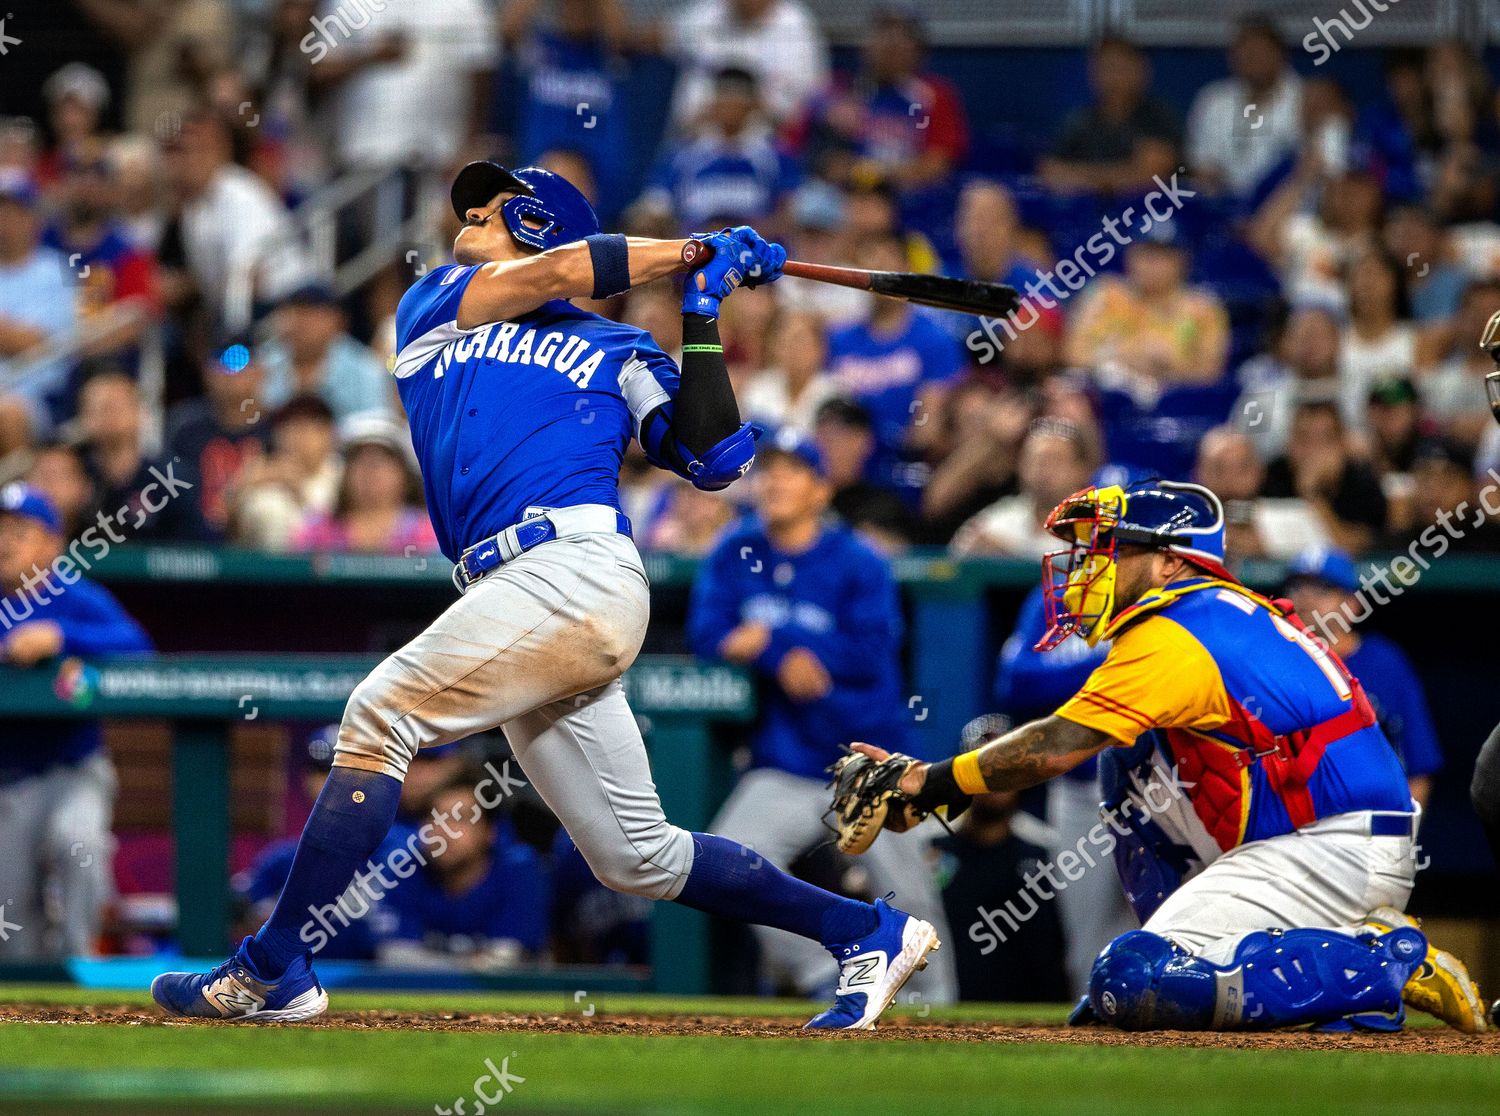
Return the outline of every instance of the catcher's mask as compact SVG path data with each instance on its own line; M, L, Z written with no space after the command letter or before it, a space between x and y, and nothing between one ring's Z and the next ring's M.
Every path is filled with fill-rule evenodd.
M1085 488L1062 501L1048 516L1045 529L1069 544L1067 549L1052 552L1043 557L1043 583L1047 630L1034 649L1048 651L1076 633L1092 646L1099 642L1115 612L1118 545L1124 543L1178 554L1210 576L1232 579L1224 564L1224 512L1217 495L1197 484L1150 480L1124 488L1118 485Z

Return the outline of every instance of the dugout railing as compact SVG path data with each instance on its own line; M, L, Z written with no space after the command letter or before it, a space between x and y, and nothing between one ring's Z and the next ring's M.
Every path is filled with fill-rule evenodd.
M167 719L171 725L170 799L174 845L178 945L187 957L220 959L230 943L230 726L247 721L337 721L350 692L379 660L371 656L286 655L270 656L168 654L56 661L27 671L0 667L0 727L10 718ZM754 714L754 693L750 680L736 668L669 656L642 656L623 678L633 709L642 721L665 810L682 825L704 829L722 797L729 778L728 758L711 747L710 730L714 724L743 722ZM508 979L477 980L482 985L598 989L648 986L662 992L697 993L709 990L709 926L705 915L663 902L653 909L651 974L648 981L622 975L530 968L510 973ZM76 972L7 972L0 967L0 976L66 978ZM376 974L354 970L351 977L368 986ZM425 974L420 981L428 986L442 974ZM140 966L120 965L113 972L123 974Z

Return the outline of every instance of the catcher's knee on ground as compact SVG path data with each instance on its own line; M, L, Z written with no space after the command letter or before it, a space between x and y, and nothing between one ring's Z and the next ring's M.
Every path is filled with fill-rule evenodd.
M658 900L675 898L679 894L691 868L694 854L691 834L662 819L633 831L617 832L610 834L572 833L581 854L598 880L612 890Z
M1229 964L1221 965L1191 954L1165 937L1144 930L1127 932L1110 943L1095 962L1089 980L1089 1001L1098 1019L1124 1030L1213 1030L1260 1029L1331 1022L1360 1013L1394 1014L1401 1009L1403 984L1426 955L1426 940L1419 930L1402 928L1377 937L1322 929L1252 932L1241 939Z

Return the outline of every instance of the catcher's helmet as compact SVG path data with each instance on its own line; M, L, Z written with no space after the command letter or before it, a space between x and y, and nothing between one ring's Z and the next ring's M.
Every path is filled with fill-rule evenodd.
M1048 650L1076 632L1091 645L1098 643L1113 613L1117 548L1120 543L1166 551L1180 556L1210 576L1233 580L1224 564L1224 512L1219 498L1210 490L1200 485L1151 479L1127 486L1087 487L1064 500L1050 513L1045 527L1070 545L1068 549L1050 553L1043 558L1043 578L1048 629L1035 649Z
M492 198L503 191L516 194L500 205L500 216L516 241L526 247L544 250L580 240L601 230L598 217L585 196L565 178L543 168L527 167L512 171L492 161L477 161L466 166L455 179L451 192L452 207L460 220L466 220L468 209L486 207Z

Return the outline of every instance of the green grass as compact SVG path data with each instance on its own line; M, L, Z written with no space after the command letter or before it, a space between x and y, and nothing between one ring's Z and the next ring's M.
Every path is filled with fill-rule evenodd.
M1228 1116L1334 1112L1471 1113L1495 1111L1500 1100L1500 1064L1493 1058L1312 1050L1161 1049L1045 1044L835 1041L680 1036L308 1030L252 1027L12 1024L0 1026L0 1111L144 1113L215 1112L452 1112L456 1098L467 1095L465 1116L478 1112L471 1092L487 1057L525 1079L491 1113L690 1114L816 1113L823 1116L917 1113L1075 1113L1102 1116L1211 1112ZM339 993L336 1009L560 1012L571 1006L559 994L482 996ZM682 1000L641 996L593 997L597 1013L661 1012L806 1016L808 1004L758 1000ZM67 1004L146 1003L145 995L64 988L6 988L0 1000ZM1025 1021L1060 1018L1061 1009L973 1005L932 1013L946 1018Z

